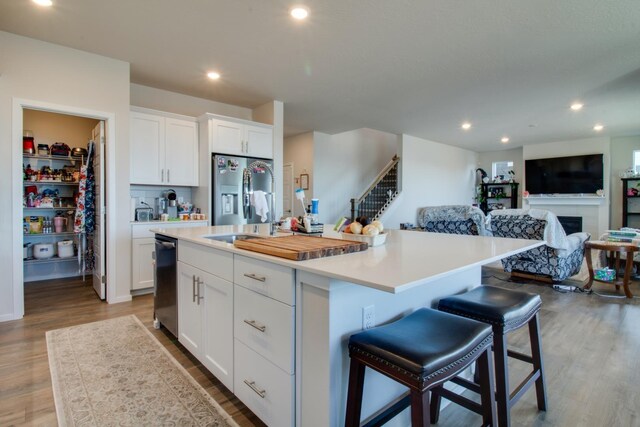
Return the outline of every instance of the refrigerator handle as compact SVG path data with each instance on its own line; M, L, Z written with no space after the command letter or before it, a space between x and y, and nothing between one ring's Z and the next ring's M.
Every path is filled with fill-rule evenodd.
M242 196L243 204L243 215L245 219L251 218L250 196L251 186L251 173L248 169L244 169L243 174Z

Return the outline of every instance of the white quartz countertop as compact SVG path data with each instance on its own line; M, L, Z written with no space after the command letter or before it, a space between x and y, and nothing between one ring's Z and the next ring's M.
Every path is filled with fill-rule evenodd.
M161 226L164 224L192 224L197 223L203 225L207 224L208 220L175 220L167 221L155 220L150 221L130 221L130 225L157 225Z
M236 248L233 244L208 239L202 236L220 235L242 233L253 234L253 225L235 226L216 226L185 228L155 228L151 231L180 240L187 241L298 269L392 293L397 293L462 270L496 261L508 256L542 245L544 241L446 234L399 230L387 230L388 234L385 245L370 247L366 251L303 261L294 261ZM268 238L268 225L259 225L258 234ZM324 237L340 238L339 234L332 231L325 231ZM279 233L279 237L290 233Z

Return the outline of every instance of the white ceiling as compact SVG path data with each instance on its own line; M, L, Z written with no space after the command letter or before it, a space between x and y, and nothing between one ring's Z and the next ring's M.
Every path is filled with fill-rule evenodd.
M287 13L296 0L54 0L53 8L44 9L27 0L0 0L0 29L6 31L131 62L131 82L246 107L254 107L273 99L284 101L286 134L314 130L331 134L364 127L395 133L402 133L478 151L498 150L534 143L594 137L593 125L599 121L606 126L601 135L640 135L640 3L636 0L482 0L301 0L311 11L306 23L294 22ZM207 70L219 70L223 77L215 83L204 77ZM586 104L578 114L567 108L577 98ZM466 133L459 128L464 119L473 122L473 128ZM511 138L509 145L499 143L503 134Z

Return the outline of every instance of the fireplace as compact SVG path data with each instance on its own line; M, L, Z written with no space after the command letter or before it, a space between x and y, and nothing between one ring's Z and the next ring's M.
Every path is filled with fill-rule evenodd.
M583 223L582 217L578 216L557 216L560 223L564 229L566 234L569 235L576 232L581 232L583 228Z

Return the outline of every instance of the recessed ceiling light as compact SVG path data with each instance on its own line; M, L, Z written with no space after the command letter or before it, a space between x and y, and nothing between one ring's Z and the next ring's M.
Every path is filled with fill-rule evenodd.
M471 127L472 126L470 122L464 122L463 124L462 122L461 128L465 130L469 130Z
M222 76L219 73L215 72L208 72L207 75L207 77L213 80L216 80L220 78Z
M510 139L507 137L502 137L501 140L502 143L508 143Z
M52 0L33 0L33 2L41 6L45 6L47 7L52 6L53 3Z
M570 108L575 111L578 111L582 109L584 105L582 103L578 102L573 102L575 103L571 104Z
M292 17L298 20L304 20L308 15L308 11L306 8L298 6L291 9L290 13Z
M605 127L601 124L596 124L595 126L594 124L593 130L596 131L602 131L604 128Z

